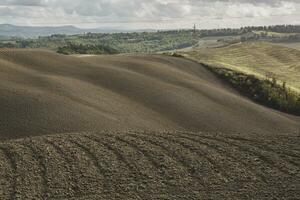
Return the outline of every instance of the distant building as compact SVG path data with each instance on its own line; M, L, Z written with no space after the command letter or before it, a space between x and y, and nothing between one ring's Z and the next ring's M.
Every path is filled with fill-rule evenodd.
M194 24L193 29L192 35L195 37L196 35L196 29L197 31L196 26L196 24Z

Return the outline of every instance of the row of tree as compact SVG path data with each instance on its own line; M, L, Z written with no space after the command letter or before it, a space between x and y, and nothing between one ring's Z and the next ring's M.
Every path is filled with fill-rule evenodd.
M296 34L276 35L268 35L267 32L263 32L258 34L256 33L251 33L245 34L241 36L241 42L250 41L259 41L259 40L271 42L300 42L300 34Z
M71 43L67 45L62 47L59 47L57 52L63 54L69 55L70 54L114 54L118 53L118 51L108 46L98 45L93 45L73 44Z
M229 36L240 35L251 32L256 31L276 32L279 33L300 33L300 25L277 25L275 26L252 26L244 27L236 29L229 28L219 29L199 30L196 32L199 34L203 37L212 36Z

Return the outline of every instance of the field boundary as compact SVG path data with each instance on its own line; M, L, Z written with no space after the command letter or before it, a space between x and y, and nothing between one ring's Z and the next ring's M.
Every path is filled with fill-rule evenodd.
M231 69L224 67L215 66L208 63L203 62L193 58L185 54L175 53L170 54L163 54L169 56L182 58L196 62L203 66L218 77L223 81L228 84L235 89L242 95L247 97L255 102L268 107L284 112L295 115L300 116L300 93L291 87L287 86L286 82L282 82L278 81L275 77L268 77L264 78L257 76L254 74L249 74L239 71Z

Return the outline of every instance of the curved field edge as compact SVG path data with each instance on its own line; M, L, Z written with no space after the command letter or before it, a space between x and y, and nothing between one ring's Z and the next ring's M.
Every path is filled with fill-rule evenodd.
M5 141L0 143L0 199L12 199L266 199L275 198L282 199L299 197L300 173L299 136L275 135L271 138L264 136L258 136L254 137L229 134L222 134L183 132L139 132L130 131L126 132L79 133L26 138L22 139Z
M240 70L233 69L213 64L211 62L207 62L196 59L192 56L186 54L176 53L174 54L169 54L174 57L183 57L190 60L196 61L202 65L207 69L215 74L224 81L228 83L243 95L248 97L256 102L268 107L282 111L287 113L296 115L300 115L300 95L299 91L291 87L287 86L286 82L281 82L275 78L275 76L264 77L258 74L252 73L246 73Z
M300 115L300 94L294 91L287 87L285 83L279 84L275 78L267 79L261 79L255 76L224 68L214 67L202 63L206 68L213 72L219 77L227 82L236 89L242 94L263 105L291 114Z
M202 49L186 52L184 52L186 55L209 65L226 68L243 73L254 75L260 78L265 78L269 73L281 82L286 82L289 87L294 90L300 92L300 84L299 80L300 72L300 67L299 63L300 51L295 49L275 44L264 42L244 42L220 48L210 48Z

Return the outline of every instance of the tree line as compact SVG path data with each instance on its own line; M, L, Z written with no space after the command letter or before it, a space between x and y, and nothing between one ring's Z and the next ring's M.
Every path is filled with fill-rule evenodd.
M300 25L276 25L272 26L248 26L235 29L233 28L214 29L210 29L198 30L198 35L199 33L202 37L213 36L228 36L241 35L247 33L249 33L255 31L275 32L280 33L300 33Z

